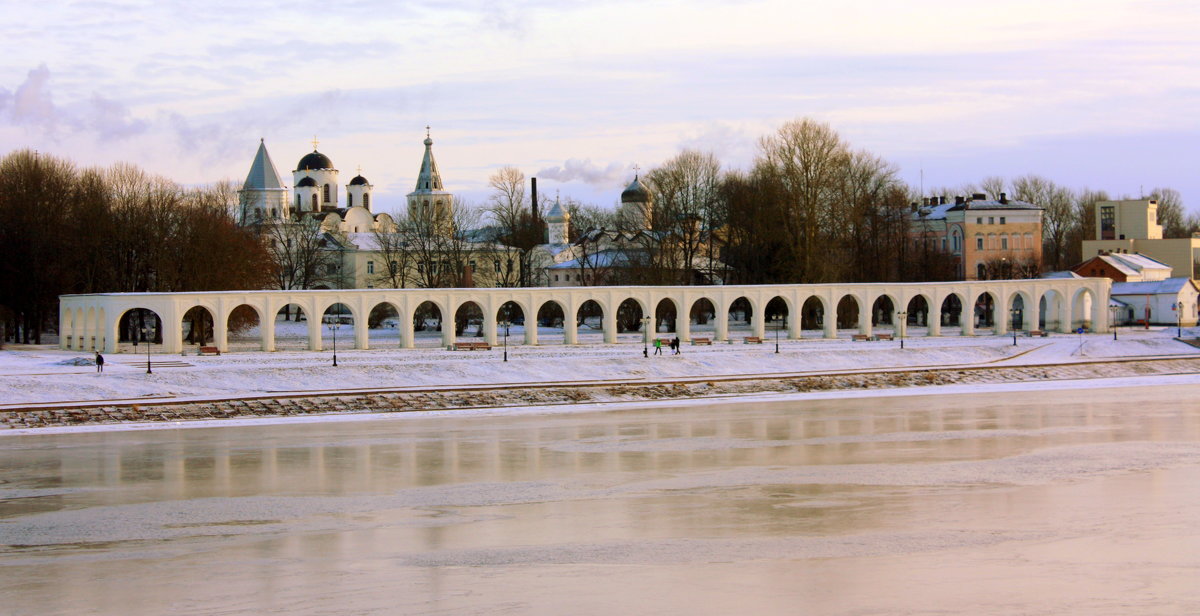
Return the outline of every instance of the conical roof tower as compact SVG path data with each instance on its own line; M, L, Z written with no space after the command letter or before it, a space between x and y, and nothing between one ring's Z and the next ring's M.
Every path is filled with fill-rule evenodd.
M240 223L244 225L280 219L286 216L287 191L265 146L265 140L260 139L260 145L253 160L250 170L239 194Z

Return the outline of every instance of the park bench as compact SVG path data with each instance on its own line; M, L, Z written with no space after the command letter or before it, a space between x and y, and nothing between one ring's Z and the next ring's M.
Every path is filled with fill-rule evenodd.
M887 333L880 333L875 336L876 340L883 341L889 341L893 340L893 334Z
M871 336L866 334L852 334L852 341L871 341Z
M703 337L701 338L693 338L691 341L693 345L707 345L712 346L712 338Z
M455 342L453 346L453 350L491 350L491 345L486 342L481 341L477 342L469 342Z
M753 336L749 336L744 338L744 344L762 344L764 340L760 337Z
M1027 333L1029 337L1048 337L1048 332L1040 330L1031 330Z
M219 356L221 354L219 348L215 346L201 346L198 351L198 355L215 355Z

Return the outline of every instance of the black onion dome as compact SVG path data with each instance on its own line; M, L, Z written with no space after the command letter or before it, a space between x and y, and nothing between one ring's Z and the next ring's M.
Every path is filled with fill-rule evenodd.
M325 155L314 150L314 151L304 156L297 165L297 171L307 170L334 169L332 161Z
M367 179L361 175L356 175L348 184L352 186L361 185L368 185L369 183Z
M635 203L647 202L649 198L649 193L644 186L640 182L636 176L635 179L621 194L621 202L625 203L630 202L637 202Z
M310 176L306 176L295 185L298 187L316 187L317 185L316 181Z

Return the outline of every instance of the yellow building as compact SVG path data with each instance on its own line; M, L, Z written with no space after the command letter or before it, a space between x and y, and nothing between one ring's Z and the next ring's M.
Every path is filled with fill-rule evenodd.
M1200 257L1200 237L1164 239L1161 225L1157 221L1157 200L1138 199L1134 200L1105 201L1097 202L1094 211L1096 235L1094 239L1082 241L1082 255L1084 259L1107 253L1141 253L1170 266L1175 275L1196 279L1197 261Z

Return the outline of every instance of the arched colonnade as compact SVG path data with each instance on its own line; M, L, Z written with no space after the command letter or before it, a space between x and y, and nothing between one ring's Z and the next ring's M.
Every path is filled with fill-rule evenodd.
M492 345L497 342L502 305L512 302L530 323L546 304L556 303L564 315L577 315L585 302L593 301L601 308L603 341L616 342L618 305L631 300L637 304L644 316L661 312L663 305L673 306L677 314L687 315L698 305L712 306L712 336L717 340L729 340L731 306L748 304L750 335L761 337L767 332L767 306L782 301L788 316L815 308L822 317L817 325L826 339L838 336L838 316L852 305L858 334L871 335L880 322L903 328L918 317L928 336L942 336L945 307L957 304L963 316L956 326L962 335L974 335L983 324L994 334L1008 333L1010 321L1023 330L1040 329L1042 324L1064 333L1085 325L1093 331L1108 331L1107 310L1111 281L1101 278L962 282L801 285L571 287L440 289L373 289L92 294L60 297L61 349L118 351L119 321L130 309L151 309L163 322L162 351L175 354L183 350L182 322L186 313L199 306L213 316L212 344L226 352L229 316L242 305L256 312L259 323L270 323L285 306L299 306L308 317L308 350L322 350L321 317L330 307L342 304L352 317L354 349L369 348L367 314L384 303L396 313L400 347L412 347L415 343L413 316L418 307L428 301L444 315L452 315L471 301L481 309L483 338ZM563 343L579 344L577 318L563 318ZM787 318L786 338L801 338L804 318ZM674 332L683 342L692 339L690 319L678 318ZM273 327L261 327L261 350L276 350ZM538 345L538 327L525 327L524 344ZM454 327L444 327L441 335L444 346L455 342ZM652 328L642 328L646 340L653 336ZM991 313L984 319L979 312L985 308Z

